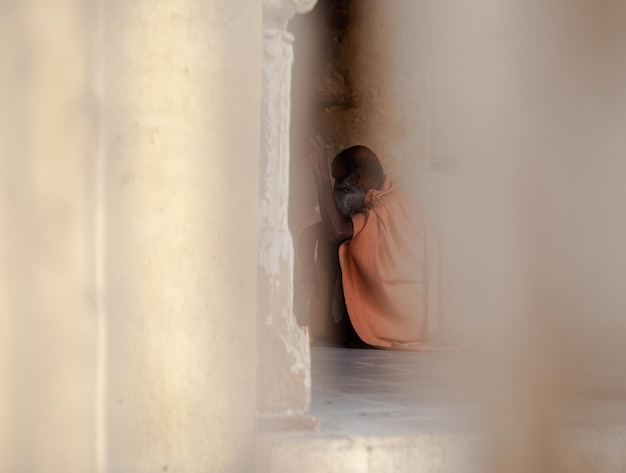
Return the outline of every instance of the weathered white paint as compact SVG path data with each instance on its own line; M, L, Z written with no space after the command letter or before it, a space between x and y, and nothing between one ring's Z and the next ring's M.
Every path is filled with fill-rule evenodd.
M304 331L298 326L293 313L293 279L294 257L293 242L288 226L289 176L289 135L291 108L291 70L293 62L293 36L286 31L287 23L294 14L308 12L314 5L316 0L265 0L264 5L262 124L259 195L258 282L258 379L258 409L260 414L288 415L291 411L301 413L307 410L310 402L310 359L308 341Z

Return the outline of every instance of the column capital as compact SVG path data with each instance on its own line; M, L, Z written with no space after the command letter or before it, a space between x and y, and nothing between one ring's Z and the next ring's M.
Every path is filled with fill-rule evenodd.
M317 2L317 0L263 0L263 17L264 29L286 29L288 21L296 14L302 14L311 11Z

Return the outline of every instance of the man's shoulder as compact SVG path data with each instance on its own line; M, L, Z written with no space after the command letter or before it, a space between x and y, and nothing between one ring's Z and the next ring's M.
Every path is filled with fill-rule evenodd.
M390 205L397 205L409 207L424 212L422 205L413 197L398 186L394 185L386 191L375 196L370 203L372 207Z

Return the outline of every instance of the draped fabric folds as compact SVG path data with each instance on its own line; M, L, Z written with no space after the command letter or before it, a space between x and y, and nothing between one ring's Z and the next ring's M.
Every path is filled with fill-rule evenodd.
M339 253L345 298L350 319L359 337L368 344L386 348L413 349L436 339L439 328L440 296L439 246L433 224L424 210L386 177L382 190L369 190L365 198L366 207L352 216L354 232L352 239L345 242L340 246Z

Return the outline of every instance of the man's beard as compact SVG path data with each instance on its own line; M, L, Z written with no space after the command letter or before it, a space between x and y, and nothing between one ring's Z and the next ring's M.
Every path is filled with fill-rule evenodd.
M339 191L334 192L334 196L340 212L344 218L348 218L354 213L362 209L365 205L364 201L365 197L365 190L363 189L354 188L349 192L347 193Z

